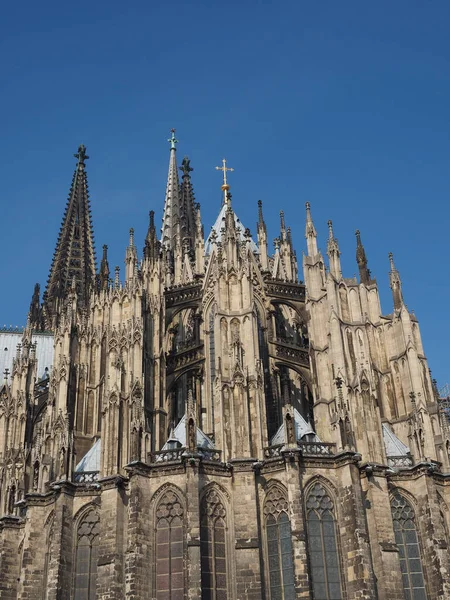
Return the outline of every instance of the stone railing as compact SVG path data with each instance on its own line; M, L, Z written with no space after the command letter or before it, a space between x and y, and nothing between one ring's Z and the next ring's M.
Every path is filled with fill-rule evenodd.
M76 483L94 483L98 481L98 477L99 473L98 471L82 471L80 472L73 472L73 482Z
M388 456L387 458L388 466L395 468L407 468L412 467L414 463L412 456L408 455L404 455L400 456Z
M269 295L287 299L292 300L304 302L305 298L305 286L302 284L284 282L284 281L270 279L266 281L266 288Z
M302 455L307 457L312 456L333 456L336 452L336 445L332 443L314 442L297 442L297 445ZM272 458L281 456L284 450L288 451L289 447L285 444L278 444L264 448L264 454L265 458Z
M181 448L163 450L150 453L149 458L150 462L155 463L176 461L180 461L188 455L189 451L184 447L180 447ZM211 448L197 447L195 455L196 454L205 460L220 462L221 460L221 451Z
M307 456L333 456L336 452L336 445L332 443L314 442L298 442L298 445L301 451L302 455Z
M166 365L168 373L173 373L173 372L186 367L192 364L195 364L203 359L202 346L196 343L192 346L185 349L180 352L173 354L168 354L166 358Z
M276 356L280 358L300 364L309 367L309 353L308 349L300 347L296 345L292 344L287 341L283 339L278 338L272 341L275 347Z

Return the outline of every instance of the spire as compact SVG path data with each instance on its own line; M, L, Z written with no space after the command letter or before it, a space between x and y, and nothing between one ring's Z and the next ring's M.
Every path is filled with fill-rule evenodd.
M129 244L126 250L125 263L126 267L125 278L126 281L132 280L135 276L138 259L136 247L134 243L134 228L130 228L129 233Z
M161 242L166 249L173 250L175 245L175 237L179 234L180 222L180 194L176 154L176 145L178 141L175 137L175 129L171 129L171 136L168 140L170 144L170 152L168 178L167 183L165 200L163 217L162 236Z
M392 252L389 253L390 269L389 277L390 279L390 286L392 291L394 303L394 307L396 310L401 309L403 305L402 286L399 272L396 268L394 262L393 254Z
M160 247L160 243L157 239L156 230L154 219L154 212L153 210L149 212L149 226L145 242L144 253L145 258L150 259L154 261L159 255Z
M76 154L77 162L61 227L49 275L43 306L47 328L56 327L58 322L58 308L61 302L66 296L74 278L78 298L81 305L87 304L96 269L94 242L85 162L88 158L85 146L80 145Z
M184 247L188 242L189 246L189 251L191 252L194 246L194 242L196 226L196 218L195 199L190 173L194 170L190 165L190 160L186 155L183 159L180 169L182 173L182 180L180 192L180 212L181 234Z
M284 215L284 211L282 209L280 212L280 239L282 242L287 240L286 228Z
M360 231L358 229L355 233L357 240L356 258L359 269L360 277L360 282L367 285L370 281L370 271L367 267L367 260L364 248L361 241L360 235Z
M330 265L330 272L336 279L340 279L342 275L341 271L340 258L340 252L337 238L334 237L332 222L331 220L328 221L329 237L327 247L327 253L329 257Z
M305 235L307 242L308 256L314 256L318 253L317 242L317 234L312 220L310 208L310 203L306 201L306 224Z
M103 244L103 254L100 267L99 282L100 280L100 289L103 290L108 289L110 271L107 256L108 246Z
M42 329L42 312L40 304L40 283L35 283L34 291L30 305L29 313L30 321L32 329L37 330Z
M260 252L260 259L263 270L268 270L269 261L268 260L268 249L267 230L263 215L262 205L262 201L258 199L258 212L257 233L258 245Z

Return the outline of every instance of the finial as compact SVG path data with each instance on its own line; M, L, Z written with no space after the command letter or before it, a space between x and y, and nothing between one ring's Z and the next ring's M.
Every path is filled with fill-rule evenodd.
M107 257L108 245L104 244L103 247L103 260L107 260Z
M176 145L178 142L178 141L175 137L175 131L176 131L173 127L171 130L171 137L167 140L170 144L170 149L172 150L176 150Z
M371 279L371 273L367 266L367 259L363 245L361 240L360 231L357 229L355 233L357 240L356 258L359 270L360 276L360 282L366 284L370 283Z
M132 247L134 246L134 228L130 228L129 233L129 246Z
M388 256L389 258L391 271L395 271L396 270L395 267L393 253L391 252L389 252Z
M285 223L284 212L282 209L280 212L280 221L281 231L284 231L285 229Z
M328 220L327 225L328 225L329 233L329 239L333 239L334 238L333 229L332 221L330 220Z
M190 167L190 160L186 155L183 159L181 166L179 168L182 172L183 173L183 177L189 176L189 173L193 171L193 168Z
M228 191L227 190L226 197L226 202L229 208L231 209L231 204L232 194Z
M154 217L155 213L152 209L150 212L149 210L149 214L150 224L149 222L150 227L154 227Z
M119 286L119 278L120 268L119 266L115 266L115 278L114 285L117 289Z
M89 159L89 157L86 153L86 148L83 143L78 147L78 152L73 156L78 159L78 166L84 166L85 162L85 160Z
M356 230L355 233L357 240L358 247L360 244L361 246L360 230Z

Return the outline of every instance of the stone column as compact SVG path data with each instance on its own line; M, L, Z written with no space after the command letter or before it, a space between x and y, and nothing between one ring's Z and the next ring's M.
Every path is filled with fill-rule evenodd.
M23 536L24 526L23 520L17 517L5 516L0 519L0 597L5 600L17 600L18 584L21 566L18 556L18 549L21 537Z
M258 523L259 519L256 493L255 476L253 469L254 459L240 460L231 460L233 467L233 480L234 496L237 500L234 504L235 554L237 599L242 600L260 600L263 596L261 580L260 559L260 539Z
M396 544L391 513L388 484L385 475L385 470L381 468L362 476L361 483L365 498L364 502L371 549L373 566L376 580L379 600L404 600L404 595L400 567L398 548Z
M98 563L97 596L98 600L124 600L124 529L126 518L127 497L124 487L124 479L120 476L113 476L99 480L102 489L101 500L100 533L100 539Z

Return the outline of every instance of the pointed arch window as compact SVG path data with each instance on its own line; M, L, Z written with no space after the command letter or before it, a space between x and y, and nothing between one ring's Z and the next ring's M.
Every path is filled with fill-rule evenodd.
M184 548L183 521L184 511L181 501L173 491L169 490L164 495L159 502L156 513L156 600L184 600L184 583L183 564Z
M411 600L426 600L427 596L425 586L421 556L414 511L410 503L401 494L397 493L391 498L391 509L393 521L395 538L396 543L399 549L399 554L403 585L405 597Z
M267 550L267 561L270 596L271 600L295 600L293 553L290 520L288 514L288 504L287 497L281 489L275 487L268 493L264 507Z
M202 600L224 600L228 599L226 537L227 533L226 522L226 510L216 490L210 490L202 500L201 509L201 566Z
M311 569L311 576L314 600L342 600L342 590L335 516L334 505L327 491L320 483L315 483L308 495L306 504L307 516L308 547Z
M74 587L74 600L95 600L96 596L97 568L99 537L100 530L99 519L99 515L96 511L92 509L84 515L77 528Z

